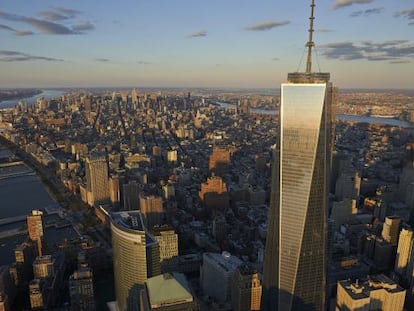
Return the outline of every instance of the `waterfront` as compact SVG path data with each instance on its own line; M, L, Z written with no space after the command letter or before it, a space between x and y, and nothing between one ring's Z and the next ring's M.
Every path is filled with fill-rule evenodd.
M23 101L29 106L35 103L36 103L37 99L43 97L48 100L49 99L53 99L53 98L61 96L65 92L62 90L42 90L42 93L29 97L25 98L8 100L2 101L0 103L0 109L4 109L11 108L18 104L20 102L18 101Z
M414 128L414 123L409 122L391 118L383 117L374 117L361 115L345 114L337 114L336 117L337 120L342 121L360 123L376 124L387 125L405 128ZM279 111L275 110L263 109L258 108L254 108L249 111L254 114L277 115ZM228 108L233 108L231 109L237 108L235 104L220 102L215 102L219 107L227 109Z

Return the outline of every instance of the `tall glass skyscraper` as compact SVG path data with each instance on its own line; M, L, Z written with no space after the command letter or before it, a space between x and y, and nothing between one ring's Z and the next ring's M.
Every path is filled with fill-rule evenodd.
M309 53L306 73L288 73L288 82L281 85L280 122L277 155L273 167L272 190L269 214L268 232L265 251L262 310L324 310L325 306L327 218L328 179L330 167L332 139L332 106L335 96L329 73L311 73L311 53ZM312 0L312 9L310 39L307 45L311 51L313 44L311 35L313 31L313 11L314 5Z

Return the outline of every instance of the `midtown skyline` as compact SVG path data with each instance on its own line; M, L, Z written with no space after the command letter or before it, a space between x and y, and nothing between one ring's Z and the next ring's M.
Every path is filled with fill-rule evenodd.
M261 1L260 5L250 1L211 1L207 2L186 0L170 2L153 1L147 2L123 1L121 5L107 1L18 1L4 0L0 12L0 36L3 44L0 50L1 87L42 87L119 86L130 85L156 87L243 87L276 88L285 80L285 72L302 71L305 65L305 49L307 21L302 18L307 15L309 8L307 4L299 7L291 2ZM328 67L336 85L342 88L411 88L414 75L414 42L411 37L414 26L414 6L404 0L389 1L383 0L330 0L317 3L316 17L318 22L314 38L318 57L314 57L314 71L325 71Z

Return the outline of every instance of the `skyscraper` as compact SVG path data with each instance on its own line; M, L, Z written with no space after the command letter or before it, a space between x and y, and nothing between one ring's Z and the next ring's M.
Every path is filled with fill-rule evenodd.
M315 2L312 0L311 11L306 72L288 73L288 82L281 85L280 126L276 157L273 167L272 190L269 213L268 232L265 251L262 310L324 310L325 298L326 270L327 211L328 178L330 166L332 138L331 133L332 121L331 108L335 92L329 80L330 73L312 72L312 48L314 44L312 40Z
M88 157L86 160L86 177L87 183L88 201L89 205L94 206L101 204L109 203L110 198L109 195L108 170L107 162L105 156L99 157Z
M138 310L139 306L139 292L144 286L145 281L150 277L155 276L160 274L160 266L159 249L157 241L150 235L146 232L141 215L139 211L129 211L125 212L115 213L111 214L111 225L115 287L116 298L118 306L118 310Z

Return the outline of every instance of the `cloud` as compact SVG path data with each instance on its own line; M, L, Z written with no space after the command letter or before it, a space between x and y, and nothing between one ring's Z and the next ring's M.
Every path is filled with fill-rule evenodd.
M137 61L138 64L143 65L149 65L153 63L146 61L145 61Z
M333 10L338 9L344 7L350 6L354 4L359 4L370 3L374 1L375 0L336 0L332 7Z
M104 58L96 58L95 60L99 62L108 62L111 60Z
M46 20L38 19L15 14L11 14L4 12L0 11L0 19L5 19L5 20L21 22L28 24L34 27L44 33L51 34L65 35L70 34L81 34L82 32L78 30L69 28L62 24L57 23Z
M280 59L276 57L272 58L273 61L279 61Z
M394 17L402 17L408 19L410 21L409 24L410 25L414 25L414 8L412 9L408 9L400 11L398 11L394 13Z
M329 59L337 59L346 61L355 60L382 61L389 61L395 63L405 60L407 58L414 57L414 45L407 40L391 40L382 42L364 41L357 43L349 42L350 41L333 43L320 46L323 55Z
M53 8L49 10L42 11L38 14L44 19L53 22L58 21L70 19L76 17L76 15L80 14L81 12L76 10L70 9L69 8L57 7L58 8Z
M30 61L34 61L38 60L47 61L57 61L59 62L64 61L63 59L51 58L52 57L36 56L16 51L4 50L0 50L0 61L3 62L9 62Z
M353 12L349 15L352 17L356 17L363 16L361 15L367 16L375 14L379 14L383 12L384 10L383 6L378 8L375 8L363 10Z
M201 30L196 32L195 32L189 35L188 36L188 37L193 38L201 37L205 37L207 36L207 32L205 30Z
M13 34L17 36L22 36L31 35L34 33L28 30L17 30L9 26L2 24L0 24L0 29L7 30L13 32Z
M89 22L85 22L87 23L79 24L72 26L72 29L75 31L83 31L92 30L96 27L91 23Z
M290 23L290 21L285 20L283 21L268 21L262 22L245 27L245 30L258 31L262 31L269 30L273 28L282 26L286 25Z

